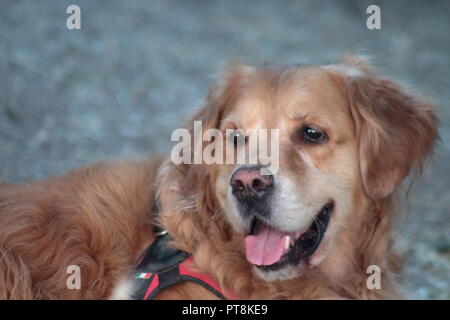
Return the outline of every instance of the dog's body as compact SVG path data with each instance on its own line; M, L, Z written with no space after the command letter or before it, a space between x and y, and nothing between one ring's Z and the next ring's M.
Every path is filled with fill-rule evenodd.
M103 163L76 170L63 177L19 186L0 184L0 299L37 298L91 298L128 297L129 293L116 289L127 275L134 260L153 239L152 226L155 222L168 231L173 239L172 246L193 254L195 269L210 274L224 290L230 290L239 298L265 299L282 298L307 299L383 299L400 297L397 285L402 259L395 250L392 231L397 186L411 169L420 165L437 136L434 117L430 105L411 95L390 81L376 77L364 62L349 57L344 63L325 67L258 69L245 66L233 66L209 93L205 106L192 119L202 121L209 128L280 128L280 170L275 176L264 177L248 166L226 165L175 165L170 161L153 158L139 162ZM198 284L186 282L163 291L156 298L180 299L216 298ZM69 289L67 268L71 265L79 266L81 273L81 289ZM374 265L381 270L381 289L367 287L368 267ZM160 212L157 217L152 216L152 202L158 198ZM289 240L284 249L278 245Z

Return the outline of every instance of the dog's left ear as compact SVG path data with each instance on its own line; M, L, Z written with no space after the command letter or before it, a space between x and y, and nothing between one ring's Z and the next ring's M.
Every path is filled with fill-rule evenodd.
M397 185L407 176L411 169L420 166L424 158L430 151L437 137L437 126L432 104L419 97L412 95L399 85L390 80L378 77L364 60L349 55L343 61L339 68L344 80L351 112L354 121L359 144L360 169L363 184L367 195L373 199L383 198L392 193Z

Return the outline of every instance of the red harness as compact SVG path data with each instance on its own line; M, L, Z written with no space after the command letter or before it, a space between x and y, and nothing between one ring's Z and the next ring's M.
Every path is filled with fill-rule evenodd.
M209 274L203 273L195 273L189 266L193 259L191 256L188 259L177 265L163 272L154 274L150 273L146 275L149 279L149 284L142 300L151 300L162 290L175 284L184 281L192 281L202 286L212 292L218 297L223 300L230 299L235 299L233 294L224 294L218 285Z
M186 253L182 251L174 249L168 246L168 235L164 234L156 239L141 255L136 262L132 278L134 291L132 295L133 299L140 300L151 300L161 291L169 287L184 281L192 281L202 286L212 292L219 298L224 300L229 299L236 299L236 296L230 292L224 293L218 285L209 274L203 273L198 273L192 270L190 266L193 258Z

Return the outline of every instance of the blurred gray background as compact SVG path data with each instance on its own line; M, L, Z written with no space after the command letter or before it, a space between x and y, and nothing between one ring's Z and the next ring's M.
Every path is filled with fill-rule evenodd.
M450 98L450 1L167 1L160 1L0 0L0 179L15 182L41 178L101 159L143 155L153 151L166 153L171 149L170 133L191 110L200 104L214 76L227 61L240 60L252 64L270 63L285 64L296 62L318 64L335 62L347 51L361 50L373 56L381 73L414 87L416 91L432 98L438 106L441 140L424 178L417 180L408 200L408 215L400 231L410 245L406 269L406 286L411 296L420 299L450 299ZM366 9L371 3L381 6L382 30L367 30L366 25ZM66 28L66 7L77 3L81 8L82 29L71 31Z

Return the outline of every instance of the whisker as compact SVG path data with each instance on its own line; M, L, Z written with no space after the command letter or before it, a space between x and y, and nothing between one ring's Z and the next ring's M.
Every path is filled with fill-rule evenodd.
M308 212L304 212L313 219L313 222L317 223L321 223L323 227L325 226L323 222L322 221L318 219L317 215L315 216L314 216ZM287 216L283 218L285 218L292 221L298 222L299 220L294 217L288 216ZM286 212L287 214L292 213L298 212L300 210L298 209L293 209Z

